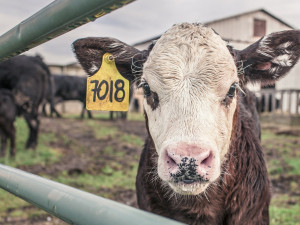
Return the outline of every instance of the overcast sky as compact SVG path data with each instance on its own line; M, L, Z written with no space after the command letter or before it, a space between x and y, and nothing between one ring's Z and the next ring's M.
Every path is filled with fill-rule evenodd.
M90 36L108 36L117 38L129 44L133 44L158 35L162 33L175 23L186 22L206 22L241 13L262 8L294 27L300 29L300 1L298 0L232 0L211 0L207 1L193 0L138 0L130 4L98 19L94 22L89 23L31 50L25 53L32 55L38 53L42 55L47 63L56 64L64 64L71 63L76 61L71 49L72 42L79 38ZM0 36L4 33L39 10L52 2L52 0L0 0Z

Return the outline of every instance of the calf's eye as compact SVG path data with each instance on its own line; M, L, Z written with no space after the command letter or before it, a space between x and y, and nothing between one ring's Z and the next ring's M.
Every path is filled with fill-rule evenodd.
M149 85L146 81L142 81L138 87L143 87L144 95L146 97L150 97L151 95L151 91Z
M148 83L146 83L143 85L144 95L147 97L151 96L151 91L149 86Z
M234 82L230 87L225 97L222 101L222 104L226 106L224 107L228 107L232 101L232 100L235 96L236 90L238 86L239 86L237 82Z
M228 97L233 98L235 96L235 92L238 85L238 83L234 82L236 83L234 83L231 85L229 90L227 94Z
M157 93L152 91L151 90L149 84L144 80L143 79L139 85L138 84L139 89L141 87L143 87L144 94L147 104L153 109L151 110L155 110L158 107L159 103L159 99Z

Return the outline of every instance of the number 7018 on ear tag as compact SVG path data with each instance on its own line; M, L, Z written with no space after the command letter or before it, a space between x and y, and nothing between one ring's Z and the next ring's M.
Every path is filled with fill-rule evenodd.
M116 67L114 57L109 53L105 53L103 56L101 68L97 72L97 73L87 78L86 108L89 110L117 111L128 111L129 103L129 81L122 76L118 71Z

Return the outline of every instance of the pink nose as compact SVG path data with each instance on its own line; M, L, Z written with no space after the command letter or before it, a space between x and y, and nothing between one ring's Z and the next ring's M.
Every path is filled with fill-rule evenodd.
M214 159L212 150L209 148L202 148L196 145L192 145L184 143L180 143L175 147L167 147L166 152L166 164L168 172L175 182L192 183L196 181L208 181L213 169Z

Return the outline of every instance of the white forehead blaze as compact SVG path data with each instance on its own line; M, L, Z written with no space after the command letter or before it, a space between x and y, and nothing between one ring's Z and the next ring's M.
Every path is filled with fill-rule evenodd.
M181 24L174 26L169 30L157 41L150 54L147 61L144 66L144 70L142 78L148 82L152 91L163 92L167 95L169 91L171 92L182 87L190 87L196 90L197 94L204 95L208 90L224 88L230 86L230 82L235 79L237 80L236 69L233 59L228 50L225 42L211 29L198 24Z
M209 142L218 151L224 155L229 146L230 134L232 127L232 120L236 104L235 98L229 108L224 107L221 102L225 97L232 83L238 81L237 73L235 64L231 55L227 48L226 44L214 31L199 24L180 24L174 26L163 35L156 43L149 56L147 61L144 65L144 69L142 77L149 84L151 91L157 93L159 100L158 106L154 111L147 103L146 99L144 105L148 120L150 133L153 139L158 153L167 145L176 143L181 141L188 143Z

